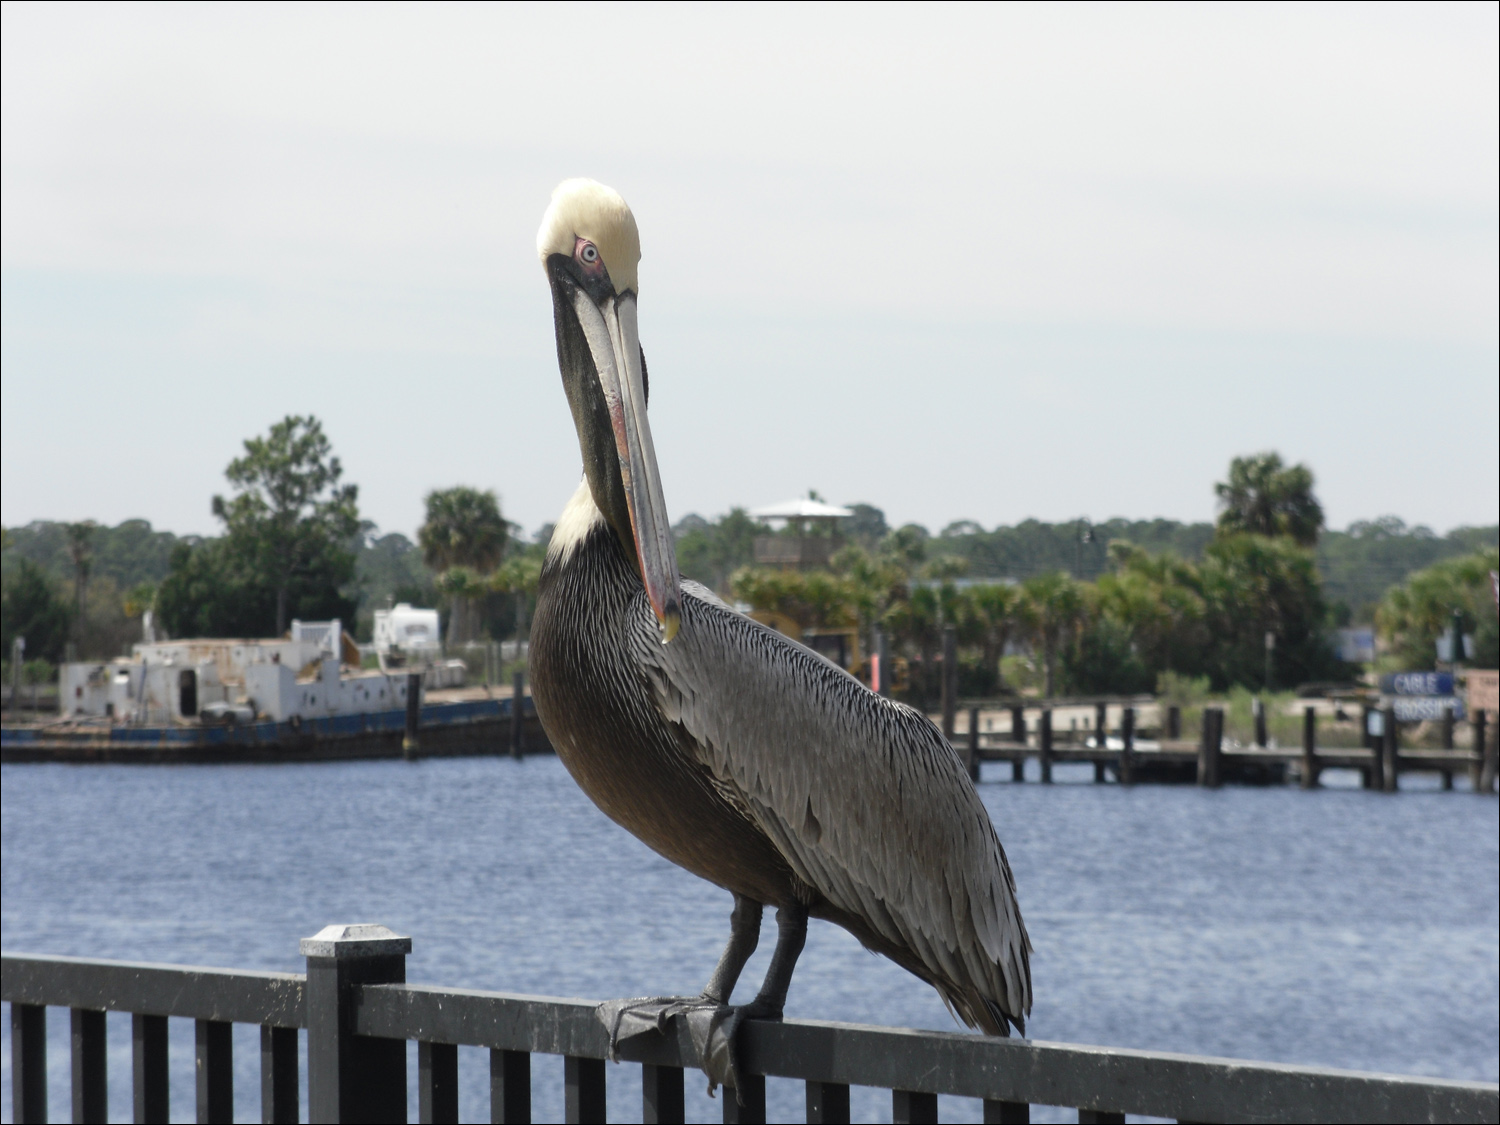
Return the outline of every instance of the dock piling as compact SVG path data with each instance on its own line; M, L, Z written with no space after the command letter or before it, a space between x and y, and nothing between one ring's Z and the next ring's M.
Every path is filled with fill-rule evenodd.
M942 729L944 737L951 745L954 740L957 690L956 647L956 627L949 625L944 627L942 641L941 697Z
M1107 742L1107 719L1108 715L1107 704L1103 702L1098 702L1095 707L1095 744L1098 749L1105 749Z
M1167 716L1167 738L1171 740L1181 739L1181 707L1173 705L1168 707Z
M1197 782L1201 787L1218 788L1220 784L1220 759L1222 747L1222 709L1205 707L1203 711Z
M1305 706L1303 716L1301 779L1300 784L1302 789L1311 789L1317 787L1319 783L1316 756L1316 709L1312 706Z
M1387 792L1396 792L1398 787L1398 778L1397 763L1399 748L1397 723L1394 708L1389 706L1384 712L1381 753L1382 765L1382 791Z
M1480 771L1480 784L1477 791L1488 794L1495 789L1497 778L1497 740L1494 733L1486 733L1485 714L1484 710L1477 713L1476 738L1480 741L1482 765Z
M524 729L523 698L525 678L524 672L516 671L513 676L513 687L510 735L510 752L512 757L518 760L523 756Z
M969 707L968 716L967 749L967 760L966 764L971 781L978 783L980 779L980 754L979 707Z
M1254 723L1254 737L1255 745L1263 749L1268 746L1268 737L1265 707L1264 701L1257 697L1252 702L1252 708Z
M1041 775L1040 780L1044 783L1052 783L1053 718L1053 712L1048 706L1042 710L1040 717L1039 740L1039 759Z
M409 760L414 759L419 751L419 736L422 677L421 673L409 673L406 678L407 686L406 696L405 727L402 747L404 756Z
M1126 705L1121 712L1121 731L1122 745L1117 767L1117 777L1120 784L1130 785L1134 783L1134 771L1135 761L1134 746L1135 708Z

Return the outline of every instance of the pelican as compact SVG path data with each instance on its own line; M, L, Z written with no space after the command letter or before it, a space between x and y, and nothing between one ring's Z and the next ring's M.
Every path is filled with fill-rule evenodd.
M680 577L647 414L648 376L637 320L640 244L635 218L619 193L592 181L574 178L556 188L539 230L538 253L551 289L559 367L582 453L583 480L556 524L541 575L530 649L532 689L542 724L567 769L600 810L659 854L734 895L729 942L701 995L612 1002L601 1009L614 1043L685 1016L711 1080L734 1086L733 1038L743 1019L781 1019L809 917L830 920L933 987L956 1018L993 1036L1021 1030L1031 1005L1030 946L1004 850L959 756L923 714L874 693L832 662L728 607L705 587ZM753 1002L730 1008L731 991L759 939L763 908L776 908L777 942L765 980Z

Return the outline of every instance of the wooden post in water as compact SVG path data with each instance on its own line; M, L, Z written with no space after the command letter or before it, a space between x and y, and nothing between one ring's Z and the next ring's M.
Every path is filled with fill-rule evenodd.
M1022 746L1026 745L1027 738L1025 714L1023 706L1013 706L1010 708L1011 714L1011 737L1013 741Z
M1267 727L1264 701L1259 698L1255 698L1252 703L1254 723L1254 732L1255 744L1261 748L1266 748L1268 744Z
M402 748L404 757L410 760L415 758L419 750L419 737L422 673L409 673L406 678L407 682L405 719L405 727Z
M1384 726L1381 751L1382 761L1382 789L1386 792L1396 792L1398 788L1398 776L1397 763L1399 748L1398 739L1399 735L1394 708L1388 706L1384 712Z
M1096 704L1095 715L1096 747L1100 749L1106 748L1107 742L1107 703L1101 702Z
M520 759L523 753L524 727L523 705L525 674L521 671L516 671L513 676L513 688L510 737L510 753L513 758Z
M1472 791L1483 792L1482 783L1483 765L1485 760L1487 727L1487 712L1482 709L1476 709L1470 717L1472 736L1472 752L1475 758L1469 769Z
M1371 766L1366 770L1361 771L1361 788L1382 788L1382 775L1380 741L1372 731L1372 717L1379 714L1377 709L1365 703L1361 711L1362 746L1371 751Z
M970 779L977 784L980 779L980 751L979 708L975 706L968 709L967 756L967 766Z
M1134 783L1134 772L1135 758L1133 744L1135 724L1135 708L1126 705L1121 711L1121 726L1122 746L1117 767L1117 778L1120 783L1129 785Z
M1167 717L1167 727L1166 738L1173 740L1181 739L1181 707L1173 705L1168 708Z
M1053 715L1050 707L1046 707L1041 711L1039 733L1039 757L1041 776L1040 780L1044 783L1051 783L1053 728Z
M1316 756L1316 709L1312 706L1304 707L1303 724L1301 784L1302 789L1311 789L1317 787L1319 783Z
M1441 736L1442 740L1441 744L1443 749L1452 751L1455 747L1455 721L1453 709L1449 708L1444 711ZM1453 772L1450 768L1441 770L1442 786L1443 790L1451 790L1453 786Z
M944 626L942 641L941 708L942 712L942 729L944 737L951 745L955 734L956 701L957 695L956 640L956 630L954 626Z
M1201 787L1216 788L1220 786L1220 762L1222 730L1222 711L1217 708L1205 707L1203 711L1201 740L1200 744L1197 781Z
M1497 777L1497 754L1500 750L1497 746L1497 739L1494 733L1485 734L1485 724L1481 724L1476 733L1481 737L1482 757L1479 792L1487 794L1496 788Z

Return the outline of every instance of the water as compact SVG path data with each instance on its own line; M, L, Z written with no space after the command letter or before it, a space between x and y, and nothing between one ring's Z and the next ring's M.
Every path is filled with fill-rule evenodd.
M553 757L271 766L130 767L5 766L0 775L0 941L9 950L298 971L297 940L330 922L379 921L413 937L410 981L589 998L696 991L707 978L727 933L730 897L659 859L595 810ZM981 789L1010 857L1033 941L1036 1006L1028 1031L1037 1038L1493 1081L1500 1076L1500 827L1495 800L1466 793L1267 789L1010 784L998 781L1002 765ZM932 991L829 925L815 921L789 997L789 1016L948 1029L955 1027ZM236 1028L237 1115L258 1121L258 1041L254 1028ZM173 1019L173 1119L193 1118L191 1023ZM129 1019L110 1017L112 1119L129 1119ZM487 1121L487 1063L479 1050L461 1049L462 1114ZM537 1055L533 1083L537 1120L561 1119L561 1060ZM49 1014L52 1116L67 1115L66 1015ZM611 1120L639 1120L639 1068L609 1067ZM802 1120L801 1084L768 1082L771 1119ZM890 1120L889 1094L854 1090L855 1120ZM737 1000L754 995L775 937L769 916L760 951L746 971ZM716 1122L722 1113L690 1072L689 1115ZM943 1098L943 1120L980 1120L977 1102ZM6 1020L1 1097L10 1120L10 1055ZM1091 768L1057 766L1059 781L1086 781ZM1033 1120L1075 1118L1039 1110Z

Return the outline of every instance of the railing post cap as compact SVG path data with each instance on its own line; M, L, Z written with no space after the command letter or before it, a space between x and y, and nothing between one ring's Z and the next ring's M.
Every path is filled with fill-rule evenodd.
M381 924L334 924L325 927L314 936L301 939L299 947L302 957L348 959L411 953L411 938L397 934Z

